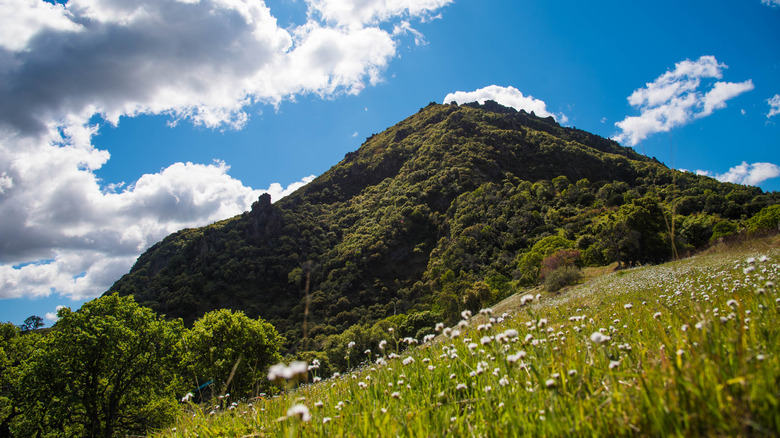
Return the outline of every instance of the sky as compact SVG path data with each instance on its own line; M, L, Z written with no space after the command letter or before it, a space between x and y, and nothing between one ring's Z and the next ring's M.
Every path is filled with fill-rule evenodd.
M780 190L780 0L599 1L469 0L0 0L0 320L20 324L30 315L42 316L47 326L54 323L59 306L75 308L106 291L147 248L176 230L204 225L242 213L265 191L276 201L329 169L371 137L432 103L495 100L615 140L672 167L770 191Z

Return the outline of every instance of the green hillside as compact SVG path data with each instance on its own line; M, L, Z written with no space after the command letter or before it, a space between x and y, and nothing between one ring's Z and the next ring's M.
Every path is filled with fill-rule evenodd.
M108 291L133 296L141 304L169 317L182 317L187 325L208 311L221 308L238 309L272 323L286 339L288 351L334 349L334 336L357 324L369 328L374 322L405 313L419 315L403 324L404 336L420 336L433 330L433 320L455 321L465 308L473 311L500 300L519 288L542 282L544 260L568 249L577 266L602 265L617 261L623 266L666 261L746 228L747 220L766 206L779 203L780 195L673 170L612 141L576 129L559 126L552 118L541 118L489 102L484 105L430 105L382 133L370 136L363 146L299 191L272 204L265 194L246 213L202 228L181 230L147 250L128 273ZM307 307L306 282L310 285Z
M630 269L602 276L555 295L520 294L459 323L439 336L396 356L399 337L387 327L382 333L386 348L355 352L363 366L341 375L330 375L313 368L309 374L325 379L276 397L236 402L230 398L212 406L185 405L178 421L156 435L173 437L262 436L657 436L777 436L780 426L780 331L778 323L779 242L776 236L729 247L719 247L704 255L662 265Z

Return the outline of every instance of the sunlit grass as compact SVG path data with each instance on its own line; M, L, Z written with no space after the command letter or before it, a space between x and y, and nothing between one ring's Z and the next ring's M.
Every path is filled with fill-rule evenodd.
M780 429L780 331L778 315L780 300L776 283L780 269L780 249L766 245L733 249L658 266L640 268L603 276L553 296L543 294L533 301L513 299L471 318L429 342L407 350L401 357L393 358L397 340L388 332L386 350L371 352L371 362L351 372L294 390L278 397L237 403L227 400L208 407L188 405L178 422L162 436L371 436L654 435L776 435ZM289 408L304 405L311 417Z

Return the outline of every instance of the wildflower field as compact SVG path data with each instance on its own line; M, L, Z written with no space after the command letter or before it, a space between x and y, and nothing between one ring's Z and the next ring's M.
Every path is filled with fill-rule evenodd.
M729 435L777 435L780 428L780 297L776 283L780 274L780 251L776 238L756 241L667 264L610 273L553 295L535 291L518 294L473 316L466 312L457 327L439 327L441 334L398 353L401 342L390 331L382 350L353 354L367 359L356 369L334 376L317 376L316 364L309 364L309 380L323 380L286 391L279 396L248 401L230 400L229 396L207 406L183 403L183 413L177 422L159 436L428 436ZM276 367L272 376L294 387L295 367Z

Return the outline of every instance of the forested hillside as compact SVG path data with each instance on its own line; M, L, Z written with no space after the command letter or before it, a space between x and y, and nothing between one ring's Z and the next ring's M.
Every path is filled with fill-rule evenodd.
M249 212L202 228L181 230L150 248L109 291L134 296L138 302L170 317L182 317L187 325L211 309L238 309L271 322L287 340L288 350L326 350L338 343L338 334L356 324L366 327L389 316L401 322L402 336L420 336L431 331L435 320L455 321L464 309L477 310L523 287L537 284L553 271L566 266L602 265L617 261L622 266L665 261L757 224L749 219L780 199L778 194L669 169L661 163L607 139L579 130L559 126L555 121L489 103L482 105L430 105L382 133L370 136L363 146L305 187L272 205L269 195L262 195Z

